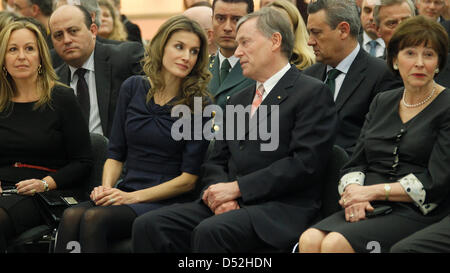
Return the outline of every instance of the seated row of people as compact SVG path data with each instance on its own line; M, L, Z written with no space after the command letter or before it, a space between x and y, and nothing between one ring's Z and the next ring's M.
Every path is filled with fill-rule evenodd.
M268 8L243 17L235 27L236 39L233 53L239 60L243 75L254 82L227 100L226 104L249 106L250 115L245 116L247 123L255 120L258 129L265 122L274 121L268 127L276 131L276 144L270 152L261 148L268 140L236 139L216 140L212 156L203 163L202 182L206 186L197 202L169 206L165 205L187 201L184 194L191 190L200 175L199 169L208 144L205 139L174 141L171 129L177 119L169 116L171 109L178 104L188 105L194 114L193 97L202 97L205 104L209 102L206 86L209 80L206 38L199 25L182 16L172 18L161 27L149 47L143 76L132 76L122 85L114 118L111 122L109 155L105 167L102 185L91 193L91 202L66 210L59 230L57 250L63 252L68 241L79 240L83 252L107 251L107 239L133 236L133 244L135 252L164 251L236 252L251 251L258 248L287 249L316 219L321 197L321 177L341 123L337 100L334 104L333 95L339 80L328 80L327 84L308 76L289 64L294 46L293 26L277 10ZM397 109L405 127L436 103L432 103L445 96L444 87L434 84L434 69L445 65L448 41L431 39L427 36L411 41L408 35L405 43L398 43L387 60L398 67L405 88L385 93L397 98L403 94L404 109ZM430 134L420 134L432 147L430 151L408 159L401 153L411 156L408 149L417 149L406 140L398 153L403 134L415 130L405 128L396 143L394 158L396 167L389 171L389 184L384 185L387 200L394 201L401 188L395 182L410 174L417 175L415 185L433 184L434 174L423 177L416 172L427 170L434 149L441 151L434 157L445 156L446 149L432 148L442 140L435 139L445 127L428 128ZM11 43L9 36L5 38L14 50L5 50L4 63L17 47L15 62L35 62L35 70L24 64L17 67L29 73L16 73L4 66L4 76L10 83L13 96L6 100L13 107L5 108L9 122L17 122L13 114L22 101L38 105L40 93L16 101L19 83L26 82L27 90L37 90L29 87L40 83L38 75L52 73L51 68L38 68L40 60L49 57L39 41L42 36L34 34L35 43L40 52L38 60L27 58L27 44ZM322 32L327 32L326 38L342 36L355 61L361 54L352 25L345 21L335 26L328 25L327 16L332 16L328 5L336 1L321 0L311 4L308 25L317 58L325 63L330 57L324 47ZM84 66L74 58L82 52L63 43L67 38L70 45L76 32L86 36L78 41L96 44L92 30L83 21L91 16L78 7L61 7L51 17L52 36L55 41L61 34L62 55L76 67ZM63 168L54 164L22 160L20 156L15 155L5 163L5 173L12 172L8 187L23 179L13 176L25 169L44 171L48 177L32 175L26 178L42 177L24 190L16 184L20 194L32 195L36 192L59 187L57 176ZM376 141L385 142L385 132L374 129L392 130L393 123L384 117L389 106L382 102L384 108L375 113L375 102L388 95L373 95L374 100L352 160L365 157L365 134ZM31 202L33 196L0 197L0 224L4 242L19 230L15 219L9 210L24 202ZM387 159L393 153L386 148L359 170L384 177ZM351 201L356 193L342 190L342 206L346 208L349 222L365 218ZM90 116L82 113L92 113L92 106L78 96L81 107L77 113L91 124ZM70 66L66 72L79 77L73 88L80 94L87 84ZM424 198L415 200L416 192L410 193L406 190L398 196L427 207ZM447 108L435 106L441 110L426 117L432 120L444 121ZM125 161L128 169L123 182L117 188L113 187L120 175ZM436 58L434 66L421 64L423 56ZM33 31L27 23L10 33ZM389 82L382 79L386 74L375 72L380 75L374 89ZM375 186L382 182L367 174L368 184ZM220 0L215 4L237 7L241 4ZM438 186L443 195L448 182L445 176ZM226 135L230 118L219 129ZM435 218L427 218L427 224L443 219L441 214ZM409 63L399 57L409 49ZM226 116L232 118L238 132L239 116ZM250 126L244 130L247 136L257 129ZM413 19L410 24L423 24L421 17ZM379 67L373 57L367 56L365 60ZM330 62L331 69L336 67L343 60ZM376 115L374 128L369 122L371 115ZM420 67L419 72L410 73L411 66ZM30 212L39 210L34 204L27 207ZM65 130L59 123L51 127L61 131ZM48 90L60 85L50 81ZM347 4L351 19L356 14ZM21 223L23 229L35 223ZM78 23L66 24L74 17ZM89 171L89 156L84 170ZM68 11L72 17L63 20ZM351 66L345 74L350 78ZM441 27L434 30L441 36ZM13 164L22 161L30 164ZM414 132L411 139L418 139ZM89 140L83 144L89 148ZM393 199L389 199L390 188Z

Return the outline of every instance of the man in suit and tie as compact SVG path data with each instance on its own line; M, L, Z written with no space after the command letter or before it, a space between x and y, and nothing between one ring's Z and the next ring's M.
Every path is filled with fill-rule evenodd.
M242 69L238 58L234 54L237 44L235 40L236 34L236 24L241 17L249 13L253 12L254 7L253 0L214 0L212 5L213 11L213 15L212 19L214 40L219 49L215 57L210 60L210 71L213 76L208 86L210 92L215 99L215 103L223 108L228 98L232 95L253 84L253 80L247 78L242 75Z
M133 229L133 244L135 252L246 252L258 250L275 251L288 249L302 231L308 227L317 215L320 205L321 177L334 141L336 115L329 88L321 82L303 74L288 62L293 50L293 34L288 20L276 9L264 8L240 19L237 28L238 46L235 53L241 60L244 75L257 82L229 98L225 111L232 111L237 106L248 106L245 119L230 115L235 125L239 122L256 122L258 127L268 123L276 114L276 124L270 123L272 129L278 125L279 142L273 151L262 151L261 146L265 141L260 138L251 141L248 136L256 127L246 126L245 139L234 139L216 140L213 152L203 166L205 187L199 200L155 210L136 219Z
M361 5L362 5L360 17L362 27L362 31L360 31L360 35L358 36L358 40L362 48L372 56L377 57L382 57L385 53L385 45L384 40L379 37L377 32L375 22L374 24L373 11L377 0L363 0Z
M378 36L382 38L387 46L397 26L403 21L411 17L415 16L415 8L413 2L410 0L380 0L375 6L373 15L378 35ZM381 58L386 59L386 54Z
M397 80L389 70L385 62L378 58L370 56L365 50L361 48L357 40L358 32L360 28L360 22L354 1L350 0L319 0L308 4L308 10L309 16L307 22L307 28L310 33L308 44L313 47L316 57L317 63L305 70L304 73L326 82L330 86L336 105L339 122L336 143L351 154L358 138L371 102L375 95L379 92L389 90L401 86L401 82Z
M144 53L141 45L133 42L116 45L103 44L96 40L97 26L93 24L89 12L82 6L65 5L58 8L52 15L49 22L54 48L64 62L56 71L61 81L74 89L77 96L91 132L99 133L109 137L119 91L122 82L130 76L141 73L140 61Z

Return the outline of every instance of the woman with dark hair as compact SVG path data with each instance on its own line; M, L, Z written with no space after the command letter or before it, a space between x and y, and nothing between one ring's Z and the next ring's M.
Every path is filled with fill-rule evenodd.
M118 239L130 237L134 220L138 216L150 210L171 204L190 200L187 194L193 189L200 173L200 167L209 142L203 140L175 140L171 133L171 128L178 118L170 116L172 108L179 105L186 105L194 116L194 98L201 98L202 102L201 109L209 100L207 86L210 76L207 67L208 61L206 36L200 25L184 16L176 16L171 18L162 25L148 46L143 68L146 76L133 76L126 80L121 88L110 140L108 156L104 166L102 186L96 187L91 194L92 201L66 210L60 225L55 251L66 251L66 243L79 240L82 252L108 252L108 242ZM126 161L126 171L122 181L114 188L120 177Z
M71 188L88 176L92 163L89 133L86 123L83 118L73 90L59 83L55 72L52 67L47 45L43 35L35 24L25 21L9 22L0 33L0 68L0 194L0 253L5 251L7 241L28 229L46 223L40 212L40 205L34 193L57 189Z
M450 91L434 81L434 77L445 66L448 49L448 37L443 27L434 21L418 16L406 20L399 25L389 43L387 50L387 63L393 72L400 75L405 87L380 93L373 100L354 153L350 161L344 166L338 188L341 198L339 202L343 209L318 223L301 235L299 243L300 252L366 252L372 250L388 252L393 244L421 229L440 220L450 213L450 200L448 196L450 188L450 117Z

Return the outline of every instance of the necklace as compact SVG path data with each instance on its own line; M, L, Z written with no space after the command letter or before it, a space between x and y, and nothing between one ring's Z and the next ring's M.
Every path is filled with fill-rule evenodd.
M414 104L410 104L406 103L405 98L405 94L406 92L404 91L402 99L402 102L405 107L412 108L418 107L424 104L430 100L433 96L436 90L436 85L434 85L432 91L428 97L427 97L422 101L418 103Z

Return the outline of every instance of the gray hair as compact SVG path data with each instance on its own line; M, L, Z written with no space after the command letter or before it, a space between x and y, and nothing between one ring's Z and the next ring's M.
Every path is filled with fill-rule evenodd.
M281 51L289 60L292 54L294 45L294 35L291 26L289 22L282 13L272 8L265 7L257 11L246 15L241 18L238 22L236 27L236 31L238 31L241 25L245 22L256 17L257 21L256 25L258 30L267 38L271 38L274 33L280 33L282 38L281 45Z
M101 24L101 10L97 0L78 0L76 1L70 1L74 3L71 5L75 5L78 1L82 7L83 6L89 13L94 13L95 15L95 20L94 22L99 28ZM64 2L69 5L69 0L55 0L54 4L55 8L59 2Z
M379 14L380 8L386 6L390 6L404 3L405 2L407 3L409 7L411 12L411 16L413 17L416 15L414 3L410 0L380 0L375 6L374 8L373 15L376 26L380 26L380 21Z
M358 36L361 26L360 18L358 12L355 0L316 0L318 1L312 2L308 5L307 10L308 14L312 14L321 11L319 10L324 10L326 14L326 18L327 22L331 29L336 29L339 23L343 22L347 22L350 27L350 35L354 37Z

